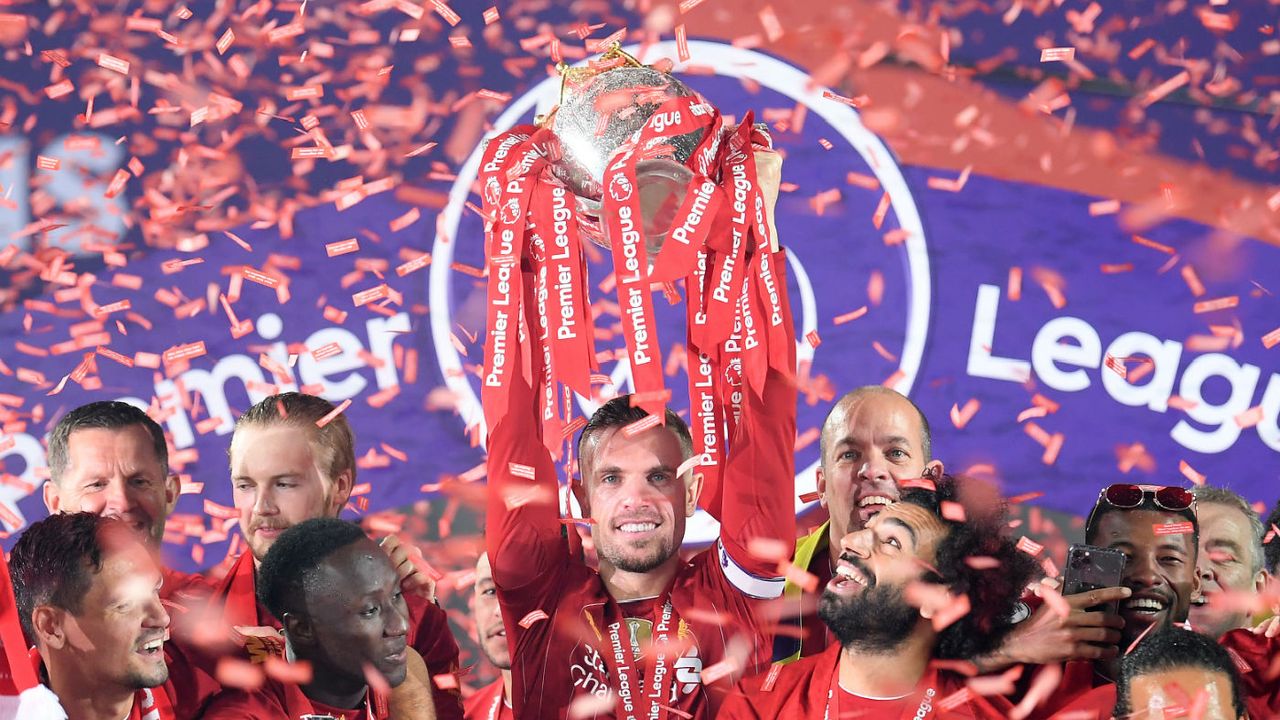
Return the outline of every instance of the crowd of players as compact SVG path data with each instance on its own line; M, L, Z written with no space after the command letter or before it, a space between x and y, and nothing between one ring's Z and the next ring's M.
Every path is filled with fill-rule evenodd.
M932 453L928 421L910 399L880 386L854 390L835 403L822 429L818 488L831 520L796 540L793 459L795 386L772 370L761 397L749 399L720 483L708 488L691 468L692 441L683 420L671 412L656 426L624 396L603 404L580 433L574 493L590 531L586 549L560 511L556 470L537 432L532 390L516 387L511 412L490 432L486 552L477 561L472 605L478 644L502 677L463 700L457 690L459 649L412 548L391 539L377 544L358 525L338 519L356 481L354 433L322 398L287 392L258 402L238 420L229 448L230 474L244 551L220 582L162 567L157 550L179 494L161 428L142 411L120 402L94 402L64 415L49 437L48 517L25 529L8 559L18 613L31 652L4 654L33 664L42 685L0 705L0 716L81 720L531 718L1202 718L1280 718L1280 622L1258 622L1278 596L1271 580L1280 562L1280 543L1246 501L1224 487L1103 486L1084 530L1087 544L1124 553L1120 584L1063 596L1028 543L1017 543L997 492L980 481L951 477ZM685 522L700 506L721 524L720 541L692 557L681 553Z

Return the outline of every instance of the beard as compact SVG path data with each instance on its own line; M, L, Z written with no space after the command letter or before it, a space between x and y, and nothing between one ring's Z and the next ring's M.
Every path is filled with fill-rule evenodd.
M918 609L907 603L901 587L880 587L872 585L855 597L845 599L829 590L824 591L818 606L818 614L837 637L843 648L875 653L882 653L894 650L908 638L920 617Z
M676 553L674 544L670 536L656 538L641 548L624 548L623 543L615 541L597 542L597 552L600 558L608 561L617 569L632 573L646 573L658 568Z
M122 686L135 690L139 690L158 687L166 682L169 678L169 672L166 665L161 665L153 669L145 670L134 669L128 671L121 682Z

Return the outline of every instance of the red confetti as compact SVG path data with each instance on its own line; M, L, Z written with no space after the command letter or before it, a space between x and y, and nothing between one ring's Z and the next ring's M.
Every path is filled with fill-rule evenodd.
M519 626L525 629L532 627L535 624L540 621L547 620L549 616L540 608L529 613L518 622Z
M1198 314L1237 307L1239 304L1239 296L1228 296L1211 300L1197 302L1194 306L1194 312Z
M232 44L235 38L234 32L231 28L227 28L226 30L216 43L216 48L219 55L223 55Z
M323 417L314 422L318 428L322 428L343 412L350 406L352 401L348 398Z
M350 238L350 239L329 243L325 245L326 252L328 257L332 257L358 251L359 245L357 238Z
M460 21L460 17L445 3L441 0L431 0L430 4L438 15L439 14L450 26L456 26Z
M658 415L649 415L639 420L631 423L624 427L622 431L628 439L659 425L662 421L662 417Z
M1059 47L1057 48L1044 48L1041 53L1040 62L1046 62L1072 60L1075 56L1075 47Z
M1032 540L1026 536L1021 536L1017 543L1017 549L1033 557L1037 557L1044 551L1044 546Z
M206 349L204 341L198 341L193 343L172 347L164 352L163 356L165 364L172 364L184 360L189 360L206 354Z
M97 62L100 67L125 75L129 75L130 63L122 59L104 53L99 55Z
M955 404L953 404L950 415L953 425L958 429L963 429L978 411L980 407L980 401L975 398L970 398L962 408Z
M1189 521L1184 522L1168 523L1157 523L1152 526L1154 534L1158 536L1177 535L1192 534L1194 530L1193 524Z

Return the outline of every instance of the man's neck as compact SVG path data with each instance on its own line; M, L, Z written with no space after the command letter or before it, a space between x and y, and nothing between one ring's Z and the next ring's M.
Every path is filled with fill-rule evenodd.
M122 720L128 717L132 709L136 691L118 686L93 687L81 677L55 665L46 658L46 667L48 672L50 688L57 697L69 720Z
M884 652L869 652L853 648L843 648L839 662L839 681L842 688L849 692L866 697L877 698L892 698L911 694L919 684L928 667L934 643L933 636L916 634L911 635L900 647Z
M599 572L608 592L613 599L619 602L656 597L666 589L681 564L681 560L678 553L674 553L668 560L658 567L646 572L638 573L618 569L607 560L601 559L599 563Z
M511 704L512 682L512 673L511 669L501 670L501 672L505 701L509 707Z
M357 709L365 702L369 686L362 684L356 685L345 678L325 677L320 673L313 673L312 682L301 686L304 694L310 699L331 707L343 709Z

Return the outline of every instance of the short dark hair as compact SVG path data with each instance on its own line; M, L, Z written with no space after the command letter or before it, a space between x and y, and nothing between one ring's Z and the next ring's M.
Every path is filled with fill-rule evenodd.
M103 536L112 529L128 533L128 528L122 521L86 512L56 513L30 525L23 533L12 549L9 566L22 627L29 643L36 644L36 635L32 620L33 611L39 606L57 607L78 616L83 610L83 601L93 581L93 576L101 571L105 547Z
M168 476L168 450L163 431L159 425L142 410L125 402L117 401L96 401L75 408L59 419L50 434L47 454L50 477L55 484L59 484L69 461L68 448L70 437L77 429L100 429L115 430L140 425L149 433L155 453L161 465L164 477Z
M1132 651L1122 657L1120 664L1120 677L1116 684L1115 717L1129 717L1133 711L1131 707L1131 683L1134 678L1150 673L1189 668L1221 673L1229 678L1235 715L1239 716L1244 709L1239 677L1229 653L1211 637L1175 626L1166 626L1143 639ZM1196 692L1197 688L1184 688L1190 694Z
M1280 526L1280 500L1276 505L1266 520L1267 528L1264 529L1264 536L1268 534L1272 537L1265 545L1265 555L1267 569L1274 574L1280 574L1280 533L1274 529Z
M1252 557L1250 572L1256 573L1264 569L1264 553L1262 541L1266 531L1258 514L1246 499L1230 489L1209 485L1195 486L1191 491L1197 501L1198 506L1208 503L1224 506L1240 512L1246 520L1250 529L1250 553Z
M933 656L939 659L970 659L994 651L1013 626L1013 618L1018 603L1026 588L1039 573L1039 567L1031 556L1019 551L1008 533L1007 506L992 486L972 478L959 479L945 474L933 481L934 489L914 487L903 490L900 501L922 507L933 513L949 531L937 545L933 567L924 580L945 585L953 594L968 596L970 612L941 631ZM973 563L972 558L990 558L995 563Z
M264 398L244 412L237 420L235 429L252 426L263 427L282 425L302 428L308 436L322 451L321 463L328 474L326 480L332 480L345 471L350 471L353 485L356 477L355 436L344 414L336 414L322 428L316 424L335 410L336 406L327 400L317 396L295 392L286 392Z
M646 418L650 415L644 408L632 405L630 393L611 399L596 410L583 428L578 438L577 453L581 470L582 459L587 457L588 442L606 429L625 427ZM676 413L667 408L664 415L665 425L678 439L686 459L693 454L693 442L688 426Z
M1145 493L1140 505L1130 508L1117 507L1099 498L1087 519L1085 530L1085 543L1092 543L1103 517L1114 512L1124 512L1145 511L1174 514L1184 518L1192 524L1192 549L1198 548L1200 525L1193 506L1182 510L1168 510L1157 505L1150 493Z
M297 612L303 608L303 598L309 582L325 559L339 550L367 537L363 530L356 524L335 518L313 518L288 528L277 538L263 559L257 572L256 589L258 600L278 619L282 619L286 613Z

